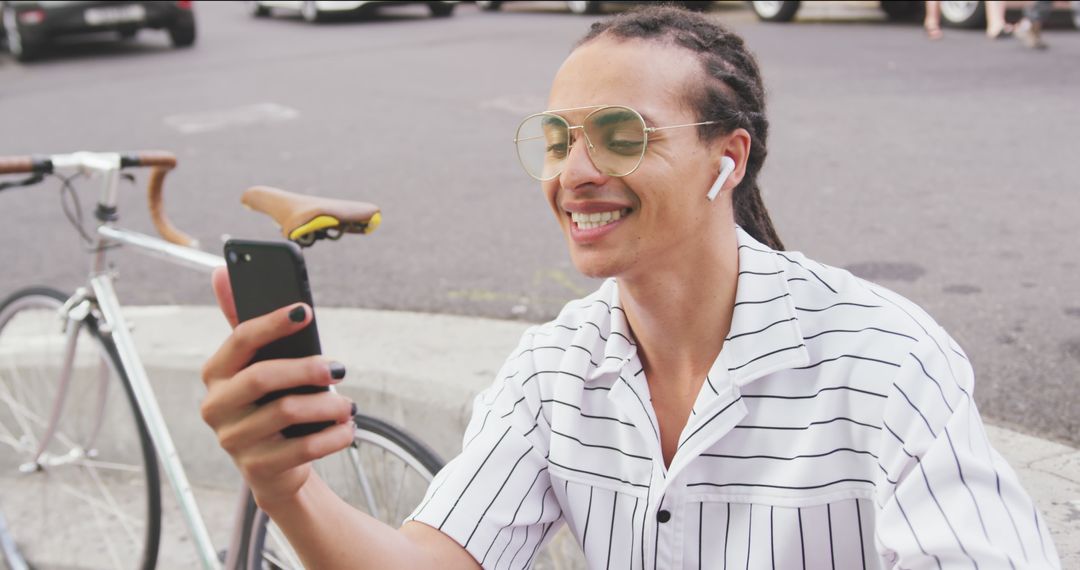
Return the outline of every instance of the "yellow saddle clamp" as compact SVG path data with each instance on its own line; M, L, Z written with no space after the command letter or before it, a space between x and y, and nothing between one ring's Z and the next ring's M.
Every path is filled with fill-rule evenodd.
M313 233L319 230L336 227L340 225L340 221L331 216L324 215L320 215L292 231L288 236L290 240L297 240L306 234Z
M341 225L340 221L332 216L320 215L290 232L288 237L292 240L297 240L303 236L320 230L337 227ZM372 233L381 225L382 217L380 212L376 212L364 226L361 232L366 235Z

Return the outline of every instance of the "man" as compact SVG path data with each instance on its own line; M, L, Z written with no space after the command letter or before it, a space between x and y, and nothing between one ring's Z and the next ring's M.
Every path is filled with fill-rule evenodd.
M263 393L288 386L332 383L331 366L321 359L266 362L243 368L257 347L306 326L309 311L290 307L240 325L204 371L209 393L202 413L235 460L261 506L278 523L310 568L527 568L547 539L564 523L574 532L592 568L912 568L979 567L1052 568L1060 566L1048 532L1009 466L989 448L971 393L973 376L966 358L949 336L915 305L891 292L782 249L755 182L766 157L767 124L759 67L741 39L703 17L671 8L651 8L598 23L566 60L554 80L547 110L524 120L516 138L522 165L540 183L565 236L574 265L585 275L609 278L595 294L569 304L556 320L528 330L490 388L478 396L462 453L437 476L425 499L401 530L387 528L334 497L306 463L350 443L349 402L334 394L291 396L256 410L251 404ZM276 433L287 424L334 420L340 426L297 440L282 440ZM217 273L214 284L227 315L232 305L224 272Z

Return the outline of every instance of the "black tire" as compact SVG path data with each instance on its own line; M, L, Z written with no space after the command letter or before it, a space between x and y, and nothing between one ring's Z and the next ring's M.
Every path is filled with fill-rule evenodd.
M503 2L499 0L476 0L475 4L480 10L485 11L499 11L501 7Z
M888 19L895 21L912 21L921 20L925 12L925 3L921 1L905 0L882 0L880 4Z
M452 15L454 11L455 5L453 4L442 2L432 2L427 5L433 17L448 17Z
M249 2L249 7L251 15L258 18L269 17L271 14L271 9L263 5L256 1Z
M170 37L171 43L174 48L184 48L192 46L195 42L196 38L196 29L193 21L189 23L178 23L169 28L168 32Z
M762 21L775 22L787 22L793 20L800 6L799 0L769 1L754 1L750 2L751 8Z
M981 28L986 26L985 6L983 2L973 0L969 1L943 0L940 4L942 25L953 28Z
M379 419L364 415L357 415L355 419L357 426L354 449L361 445L371 446L393 454L397 457L406 456L412 460L411 468L416 469L428 482L445 464L438 455L422 442L405 431ZM245 520L250 523L248 535L245 541L247 566L251 570L288 569L299 568L298 560L285 543L279 539L276 546L267 544L268 533L273 537L276 533L265 514L257 510L253 498L249 498ZM348 501L361 510L371 513L361 502L347 493L341 493L340 489L335 489ZM391 525L401 526L398 516L385 516L377 517ZM331 457L345 456L350 449ZM424 495L411 495L418 502ZM417 505L409 505L410 512Z
M595 15L601 13L602 9L602 3L599 1L567 1L566 3L568 8L572 13L582 15Z
M96 318L92 314L83 321L82 329L88 336L79 339L81 344L92 340L99 350L91 353L90 370L96 353L99 373L108 374L106 381L118 380L121 386L109 384L106 392L93 383L94 373L74 376L64 406L59 430L46 450L46 463L29 472L20 471L18 480L9 479L11 465L19 462L18 455L33 460L23 441L38 435L25 433L14 443L0 441L0 478L9 480L0 484L0 494L12 492L17 485L41 498L62 502L63 493L54 488L35 490L36 486L54 483L65 489L63 480L72 473L92 472L88 488L100 490L110 481L114 488L102 496L116 508L132 499L141 502L138 486L145 485L145 527L140 540L136 527L129 545L120 545L132 568L153 569L157 562L161 528L160 482L156 454L130 384L121 364L115 344L101 333ZM31 287L16 292L0 303L0 390L19 383L20 358L26 358L22 365L27 367L49 362L33 352L61 336L57 311L69 297L51 288ZM69 501L50 513L47 533L29 532L20 539L20 522L27 523L27 509L10 509L14 502L7 502L5 514L17 547L31 567L74 566L79 563L94 565L95 548L72 549L65 540L87 522L87 504L92 511L102 508L87 500L85 505ZM31 425L30 419L38 417L29 407L0 403L0 424L15 425L21 415L23 425ZM69 562L35 560L34 547L26 548L26 535L44 541L35 548L52 556L68 556ZM43 323L45 334L26 337L32 323ZM79 414L79 406L89 404L92 409L105 411L107 415ZM80 400L79 387L88 385L97 396ZM33 375L33 389L47 383L49 374ZM44 392L45 407L51 406L55 392L47 387ZM108 429L122 428L119 434L102 435L99 430L104 426ZM134 511L125 514L128 525L137 515ZM128 420L134 422L132 433L126 433ZM143 467L141 475L128 476L139 467ZM80 496L76 485L68 496ZM12 341L19 351L9 351ZM52 318L58 332L52 333ZM54 452L69 447L66 453ZM113 532L124 534L114 527Z

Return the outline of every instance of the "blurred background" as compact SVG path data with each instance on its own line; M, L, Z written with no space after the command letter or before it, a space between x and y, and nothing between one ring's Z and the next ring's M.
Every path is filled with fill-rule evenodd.
M521 117L545 108L547 89L561 61L592 21L632 7L617 2L374 2L355 10L338 10L361 2L1 2L7 52L0 54L0 155L157 148L176 152L180 164L166 183L166 208L176 225L198 238L207 251L220 252L223 236L270 239L278 235L272 221L239 206L240 192L255 184L377 203L385 221L376 233L308 251L308 264L318 305L416 311L540 321L598 285L575 274L554 220L536 184L520 170L511 140ZM894 289L924 307L954 336L975 362L980 410L998 424L1080 445L1080 186L1076 154L1080 124L1080 40L1070 2L1057 2L1042 37L1048 49L1032 49L1027 37L988 38L982 2L942 2L943 38L932 41L924 29L921 2L688 2L742 35L757 54L769 92L769 154L762 180L767 205L786 246ZM0 193L0 293L34 282L74 289L86 275L79 237L62 215L58 182ZM119 291L124 304L214 304L206 276L122 252ZM141 172L121 199L121 222L150 233ZM1007 2L1006 20L1018 23L1026 2ZM96 186L83 184L82 206L92 208Z

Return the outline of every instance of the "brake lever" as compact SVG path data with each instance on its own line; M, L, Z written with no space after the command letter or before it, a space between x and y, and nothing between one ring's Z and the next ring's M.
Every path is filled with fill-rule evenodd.
M42 182L44 179L44 175L40 173L37 173L25 179L8 182L0 182L0 191L2 191L9 188L23 186L30 186Z

